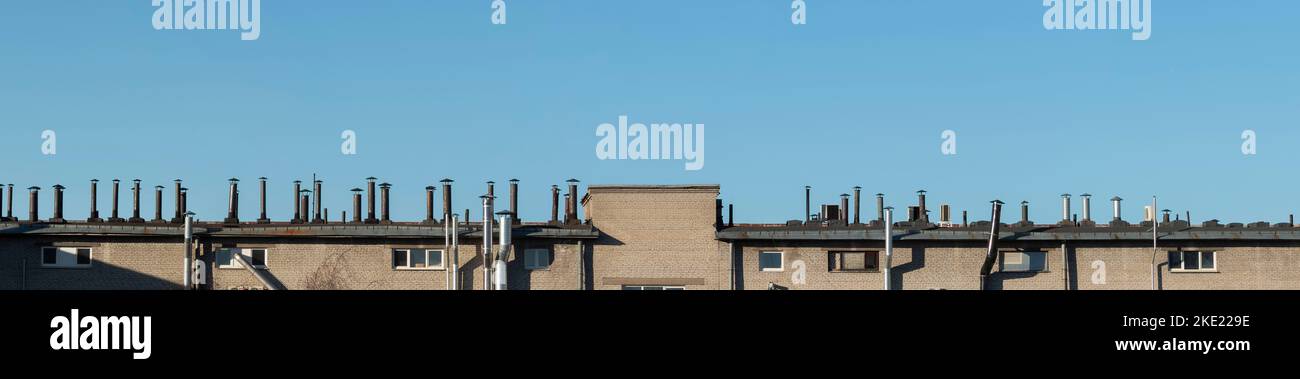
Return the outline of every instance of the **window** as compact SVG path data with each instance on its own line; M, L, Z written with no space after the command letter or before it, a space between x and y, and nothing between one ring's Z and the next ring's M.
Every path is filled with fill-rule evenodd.
M46 247L42 249L42 267L59 268L90 268L92 259L92 248L66 247Z
M1217 271L1216 258L1215 252L1211 251L1174 251L1169 253L1169 267L1171 271L1193 272L1197 271L1208 272L1212 272Z
M444 268L443 261L443 250L425 249L395 249L393 252L393 268L401 270L422 269L440 269Z
M783 271L783 252L759 252L759 265L760 271L767 271L776 272Z
M1046 252L1039 250L1026 250L1024 251L1008 251L1002 252L1001 267L1000 271L1005 272L1042 272L1047 271L1047 267Z
M548 270L552 260L551 252L547 249L527 249L525 252L525 268L529 270Z
M878 252L829 252L828 269L832 272L870 272L879 270Z
M685 286L672 286L650 285L624 285L622 290L685 290Z
M254 249L226 248L216 250L216 262L217 268L228 269L234 269L243 268L239 261L233 258L236 252L257 269L267 269L267 257L268 253L267 249L258 248Z

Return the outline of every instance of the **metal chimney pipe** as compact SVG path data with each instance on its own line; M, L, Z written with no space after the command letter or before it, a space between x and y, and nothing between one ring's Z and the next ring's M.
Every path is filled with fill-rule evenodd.
M52 187L54 191L54 209L53 216L50 220L51 223L62 223L66 221L63 217L63 194L64 186L57 184Z
M239 179L235 178L229 178L228 201L228 213L224 221L226 224L239 224L238 215L238 189L237 187Z
M885 214L884 197L883 193L877 193L876 195L878 214L877 220L883 223L886 221Z
M518 188L519 180L513 178L509 180L509 197L510 195L509 204L510 208L508 210L512 212L511 225L513 225L521 223L521 218L519 217L518 198Z
M856 185L853 189L853 224L860 224L860 203L861 187Z
M0 184L0 221L7 221L7 219L4 215L5 206L2 200L5 193L5 188L3 184Z
M500 246L496 254L493 270L493 290L508 290L508 268L507 259L510 253L512 246L512 222L511 210L504 210L496 213L500 219L498 224L499 234L499 242Z
M313 213L313 223L324 223L325 221L322 215L322 193L323 180L314 180L314 187L313 192L314 196Z
M805 223L809 223L811 220L810 195L811 191L811 186L805 186Z
M991 228L986 256L980 271L980 290L984 290L987 285L987 278L991 271L997 257L998 251L997 251L1001 221L1001 211L1003 202L995 199L992 204Z
M1062 222L1069 223L1071 216L1072 211L1071 202L1071 195L1067 193L1062 195Z
M558 223L559 195L559 187L556 185L552 185L551 189L552 195L552 202L551 223Z
M565 206L564 213L564 223L570 223L571 206L570 199L570 194L564 194L564 202Z
M1091 194L1086 193L1081 195L1082 199L1082 206L1083 220L1084 222L1091 221Z
M459 262L459 219L457 215L447 212L447 219L443 222L450 222L451 226L451 246L452 254L450 275L452 276L452 281L451 290L460 290L460 284L461 280Z
M425 186L426 194L426 219L422 222L425 224L432 224L436 223L436 219L434 217L434 192L437 188L433 186Z
M883 213L885 249L885 258L883 274L884 286L884 290L892 290L892 282L891 278L893 247L893 207L882 207L881 212Z
M187 202L188 204L188 188L182 186L181 191L181 212L182 216L181 220L183 223L184 216L188 211Z
M174 180L175 186L175 214L172 220L173 223L179 223L183 222L182 201L182 181L179 179Z
M306 212L309 206L310 202L310 198L311 190L302 190L301 195L298 202L298 207L303 210L301 220L298 221L301 223L308 223Z
M119 191L120 179L114 179L113 182L112 196L110 222L120 222L124 221L119 215L118 208L119 210ZM97 221L99 218L97 209L94 209L93 216ZM92 183L92 193L96 192L94 183ZM95 208L94 204L97 201L92 201L92 208ZM93 194L91 195L97 197L97 196Z
M384 223L391 223L390 214L390 192L391 184L387 183L383 183L380 185L381 191L381 203L382 207L381 222Z
M301 186L302 180L295 180L293 183L293 195L292 204L294 208L294 214L291 223L298 223L305 218L302 213L306 210L301 207L299 198L302 191Z
M578 205L577 188L579 181L576 179L570 179L566 182L568 183L569 201L571 203L570 210L571 215L570 218L571 223L577 224L581 222L578 215Z
M1029 201L1022 201L1021 206L1021 223L1026 225L1030 224L1029 218L1028 214L1029 214Z
M443 223L449 222L453 215L452 192L451 186L454 181L448 178L441 179L443 190Z
M133 205L132 212L132 216L129 221L133 223L142 223L146 221L141 216L140 204L141 192L141 180L137 179L133 179L132 195Z
M351 190L353 193L353 216L352 223L361 223L362 221L361 215L362 211L362 193L364 190L360 188L354 188Z
M10 220L16 220L13 214L13 197L14 187L12 183L7 184L8 189L7 198L7 209L6 218Z
M270 223L270 220L267 216L267 177L259 177L260 209L257 223L261 224Z
M962 218L963 216L962 222L962 226L965 227L969 226L968 221L968 212L964 210L962 212Z
M493 223L492 200L492 196L481 195L483 209L482 230L482 261L484 276L483 280L484 290L491 290L492 267L491 269L492 260L491 256L493 251Z
M90 215L87 220L87 222L100 222L103 220L99 218L99 213L97 210L97 187L98 179L92 179L90 189ZM116 192L114 195L116 196Z
M1122 221L1121 214L1121 203L1123 199L1117 196L1111 199L1113 208L1113 221Z
M492 201L494 202L495 197L494 190L494 186L495 182L493 181L488 181L486 182L487 188L487 196L491 197Z
M29 188L29 221L34 223L39 221L38 216L38 200L40 187L34 186Z
M940 222L944 224L951 225L951 207L947 204L941 204L940 209Z
M1162 222L1167 224L1171 222L1171 217L1170 219L1171 214L1171 210L1167 209L1163 209L1161 212L1163 213L1163 220Z
M841 194L841 202L839 212L839 219L847 222L848 218L849 194Z
M926 205L926 191L924 190L917 191L918 195L918 203L919 210L918 219L923 223L929 223L928 215Z
M734 226L734 203L730 204L728 204L728 222L727 226L731 227Z
M368 205L366 221L364 222L372 224L378 222L376 218L375 189L377 177L367 177L367 195Z
M155 188L156 195L155 204L155 217L153 221L159 223L165 222L162 216L162 194L165 187L161 185L157 185Z

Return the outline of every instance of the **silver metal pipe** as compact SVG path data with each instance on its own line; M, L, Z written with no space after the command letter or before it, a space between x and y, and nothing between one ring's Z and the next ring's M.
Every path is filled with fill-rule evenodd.
M193 228L192 223L193 217L187 213L184 220L184 247L185 249L183 263L183 275L184 273L183 284L185 290L192 289L193 268L192 255Z
M1071 219L1071 194L1062 194L1062 219L1067 221Z
M448 217L452 226L451 232L452 262L451 270L452 274L452 290L460 290L461 284L459 261L459 216L451 212Z
M499 233L499 247L496 256L495 264L493 272L495 290L504 290L508 289L508 267L507 261L512 248L512 217L509 211L503 211L498 214L500 218L498 223Z
M482 258L481 262L483 269L483 284L484 290L491 290L492 286L490 285L492 276L491 265L492 261L491 257L493 249L493 238L492 234L493 224L492 200L490 196L485 195L481 197L483 204L482 237Z
M892 282L891 278L893 247L893 207L883 207L885 224L884 226L885 252L884 273L883 277L885 290L892 290Z

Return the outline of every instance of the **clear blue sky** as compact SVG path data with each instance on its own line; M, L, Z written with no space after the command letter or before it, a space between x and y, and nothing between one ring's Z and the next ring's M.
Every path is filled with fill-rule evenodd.
M932 209L945 202L984 220L989 200L1032 201L1034 221L1057 221L1061 192L1097 194L1093 217L1108 219L1110 196L1126 197L1125 214L1133 221L1154 193L1162 206L1203 219L1280 222L1299 208L1295 163L1300 156L1300 54L1294 1L1157 1L1150 41L1132 41L1126 31L1044 31L1041 1L912 1L808 0L808 25L790 25L790 1L562 1L508 0L508 25L491 26L489 1L263 1L260 40L244 42L232 31L155 31L149 1L15 1L0 11L0 150L5 152L0 182L43 186L43 217L49 217L49 186L68 185L67 217L86 218L88 179L143 178L146 188L182 177L191 189L191 208L207 221L224 217L226 177L244 178L243 219L256 218L255 177L270 176L272 218L288 218L290 181L321 175L332 217L351 206L347 190L372 175L394 184L394 218L417 221L423 217L423 188L446 176L456 179L456 209L474 208L487 180L521 179L521 216L535 221L549 216L549 186L574 176L587 184L646 183L717 183L742 222L776 222L803 217L803 185L813 185L815 201L829 203L858 184L869 194L883 192L892 206L910 205L917 189L929 189ZM701 171L684 171L682 161L600 161L594 154L596 126L625 114L635 121L706 123L706 165ZM958 132L958 155L940 155L940 133L947 128ZM358 132L359 155L343 156L338 149L344 129ZM1258 156L1242 156L1240 135L1245 128L1258 132ZM58 132L58 155L40 155L42 130ZM108 213L108 186L101 186L101 212ZM145 214L152 214L152 193L145 193ZM15 214L27 214L23 190ZM1003 216L1019 217L1013 206Z

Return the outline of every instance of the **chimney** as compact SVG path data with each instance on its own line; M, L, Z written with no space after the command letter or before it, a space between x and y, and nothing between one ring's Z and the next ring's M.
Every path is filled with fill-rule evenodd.
M267 177L259 177L260 208L257 223L262 224L270 223L270 220L267 216L267 207L266 203L267 197Z
M90 189L90 215L87 220L87 222L102 222L103 220L99 218L99 213L97 210L97 183L100 182L96 179L92 179ZM114 195L116 196L116 192ZM115 187L116 189L116 182Z
M63 216L63 194L64 186L57 184L52 187L54 191L54 209L53 216L49 221L52 223L62 223L66 222Z
M962 221L962 225L963 227L967 227L969 226L968 221L968 212L964 210L962 212L962 217L963 217Z
M40 187L34 186L29 188L29 221L34 223L39 221L38 216L38 200Z
M883 193L877 193L876 196L878 212L878 216L877 221L881 223L885 222L885 214L884 197Z
M844 220L847 224L848 218L849 194L840 194L841 200L839 212L839 219Z
M119 215L118 208L119 210L119 193L120 179L114 179L113 182L112 196L110 222L120 222L124 221ZM97 201L92 200L92 217L97 221L101 218L99 218L96 205ZM92 197L97 197L97 191L95 181L92 181Z
M6 216L5 218L3 212L5 208L5 207L3 203L3 197L5 192L4 185L0 183L0 221L7 221L7 220Z
M853 189L853 224L861 224L860 219L860 199L861 187L856 185Z
M452 187L453 179L445 178L440 181L443 187L443 223L445 224L449 223L453 213L452 208Z
M14 188L12 183L7 184L8 191L6 200L7 204L7 212L5 218L9 220L17 220L13 215L13 198Z
M302 219L298 222L303 223L307 223L307 219L308 215L306 213L310 203L311 190L305 189L301 191L301 195L298 203L298 207L303 210Z
M570 199L570 195L566 193L562 196L564 196L564 203L565 207L564 212L564 223L569 223L570 221L571 206Z
M734 226L734 204L728 204L728 225L729 227Z
M941 204L940 209L940 223L944 225L951 225L951 210L949 204Z
M721 199L715 199L715 229L719 229L724 226L723 213L723 204Z
M301 180L295 180L293 183L293 195L292 204L294 208L294 214L291 223L299 223L305 218L302 213L305 211L301 206L299 199L301 192L302 194L301 184Z
M513 178L509 180L509 195L510 197L509 202L510 210L512 217L512 225L516 225L522 222L519 216L518 201L518 186L519 180Z
M810 198L811 186L805 186L805 223L810 223L811 219Z
M1113 208L1113 221L1122 221L1121 214L1121 203L1123 199L1117 196L1111 199Z
M921 219L919 206L908 206L908 223L915 222L919 222Z
M918 197L918 205L919 209L918 211L919 221L923 223L929 223L928 215L926 205L926 191L924 190L917 191Z
M1032 225L1029 219L1029 201L1021 201L1021 220L1020 225Z
M141 216L140 206L141 186L141 180L137 179L133 179L132 195L133 203L132 216L129 221L133 223L142 223L146 221Z
M362 209L362 193L364 190L360 188L354 188L351 190L353 193L353 209L352 207L353 216L352 223L361 223L362 221L361 215Z
M181 223L184 221L182 201L182 181L179 179L174 180L175 186L175 213L171 223Z
M325 219L322 214L322 199L323 193L322 188L323 184L323 180L314 180L314 186L313 193L314 197L313 212L313 223L325 223Z
M422 222L425 224L434 224L437 222L434 216L434 193L437 187L431 186L425 186L426 194L426 219Z
M495 209L494 199L495 201L494 187L495 181L486 181L487 189L487 195L489 198L489 202L493 203L493 209ZM488 217L492 217L490 214Z
M1167 209L1163 209L1162 211L1163 215L1163 220L1162 222L1166 224L1171 222L1170 216L1171 214L1171 210Z
M552 193L552 202L551 223L558 223L559 192L559 187L556 185L552 185L551 191Z
M571 203L570 208L570 222L576 224L582 223L578 215L578 207L577 188L579 181L576 179L570 179L566 182L568 183L569 201Z
M1071 224L1071 215L1072 211L1071 202L1071 195L1067 193L1062 195L1062 217L1061 222L1064 224Z
M390 214L390 192L391 184L387 183L380 184L381 192L381 208L382 212L381 217L381 222L387 224L391 223Z
M1091 221L1091 194L1086 193L1081 195L1082 199L1082 203L1083 223L1087 223Z
M367 216L365 222L369 224L373 224L378 222L375 216L376 209L375 198L375 187L377 178L373 177L367 177L367 203L368 207L367 212Z
M226 224L239 224L238 215L238 184L239 180L236 178L229 179L228 202L228 213L224 221Z
M153 222L157 223L161 223L165 222L162 216L162 194L165 187L161 185L154 186L156 191L155 208L155 217Z
M187 201L188 199L188 188L182 186L181 191L181 210L182 218L181 223L183 223L185 215L188 213Z

